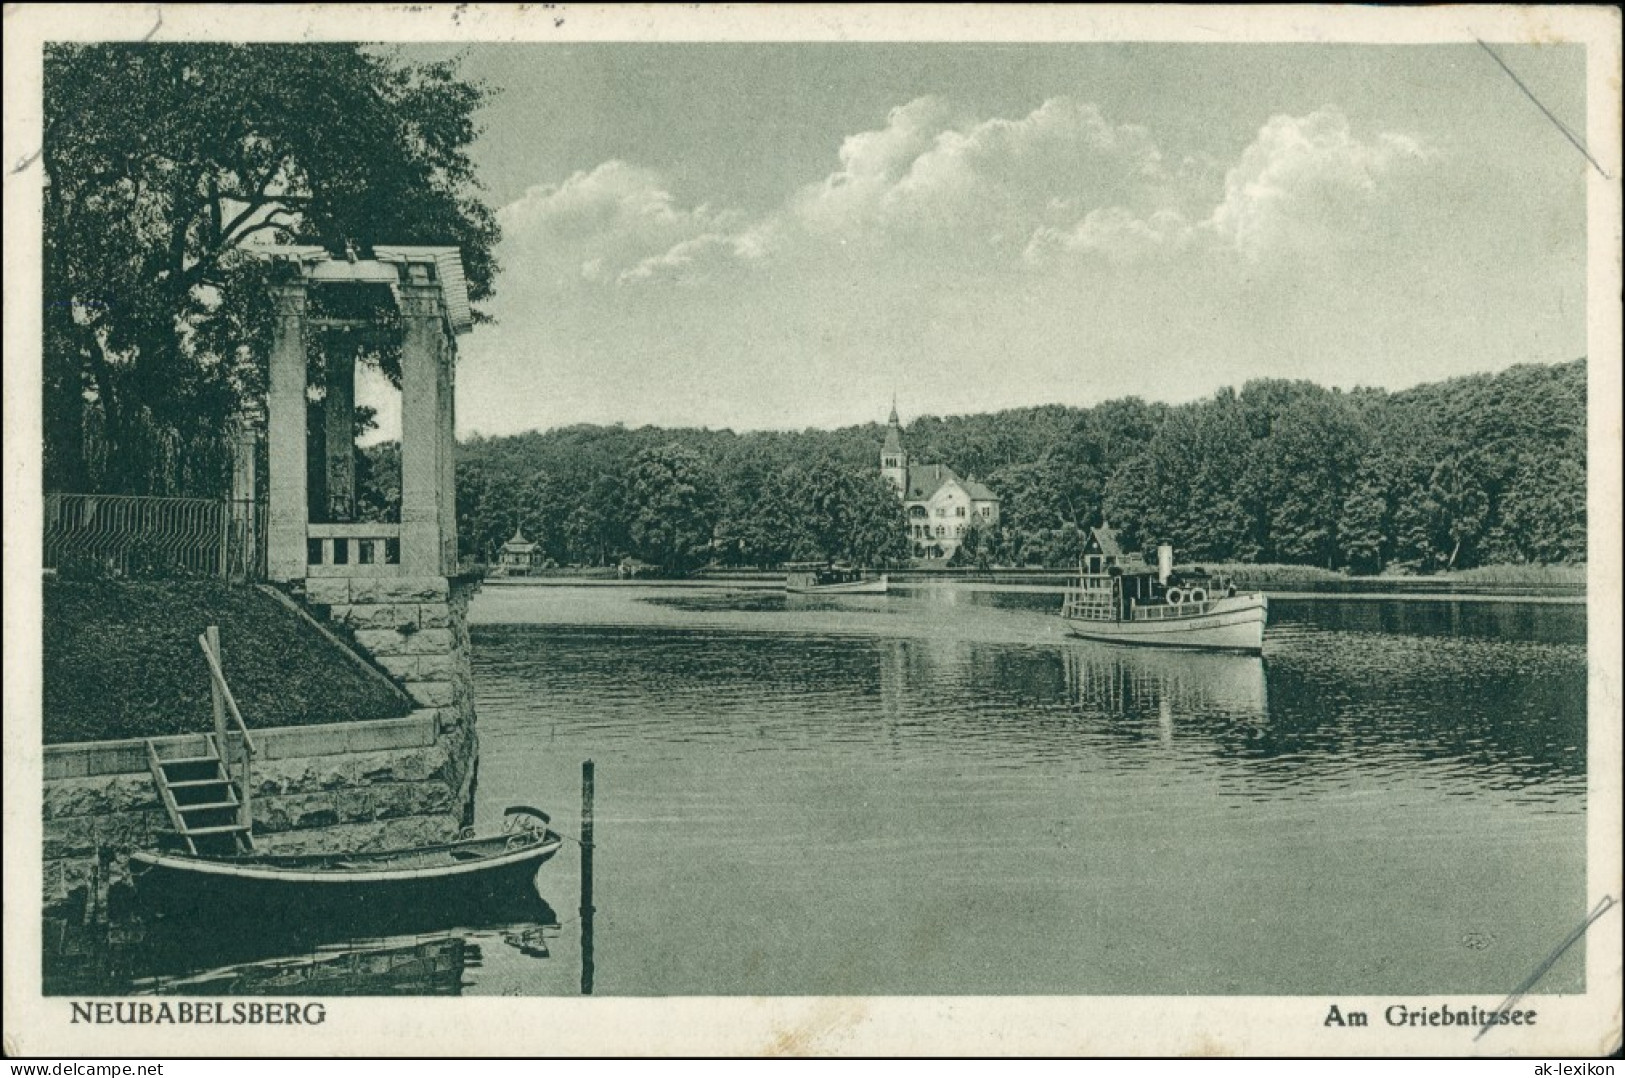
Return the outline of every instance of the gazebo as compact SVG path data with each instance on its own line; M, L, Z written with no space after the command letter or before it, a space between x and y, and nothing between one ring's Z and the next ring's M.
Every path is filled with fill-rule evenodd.
M543 554L539 544L527 539L517 526L515 533L501 548L498 558L498 567L502 575L517 576L529 575L532 570L540 566Z

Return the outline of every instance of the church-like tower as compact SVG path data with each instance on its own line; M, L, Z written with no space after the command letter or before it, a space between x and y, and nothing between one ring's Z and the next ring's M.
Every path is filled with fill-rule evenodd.
M881 474L901 496L904 492L907 484L908 464L907 454L903 447L899 419L894 398L888 421L888 428L881 454Z

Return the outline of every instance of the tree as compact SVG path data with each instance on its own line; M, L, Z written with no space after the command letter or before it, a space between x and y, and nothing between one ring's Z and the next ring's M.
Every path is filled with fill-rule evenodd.
M290 45L140 44L50 44L45 56L44 215L46 483L56 489L85 489L90 482L83 436L90 411L106 444L107 468L96 484L116 491L163 492L176 481L160 467L152 446L210 437L263 390L269 311L262 287L265 270L246 250L264 240L316 244L337 252L393 242L460 248L473 301L490 296L498 225L481 200L467 150L476 133L472 116L487 92L458 78L455 63L412 64L353 44Z
M1171 410L1142 454L1126 462L1107 484L1106 509L1109 519L1126 527L1124 537L1133 547L1160 541L1172 542L1181 556L1196 559L1253 559L1259 552L1259 520L1249 504L1248 470L1254 449L1235 394L1226 390L1211 400Z
M979 519L973 519L967 527L951 562L956 566L974 566L978 568L985 569L991 566L996 548L996 537L993 529Z
M805 489L805 478L799 468L784 467L752 475L751 489L747 492L736 487L725 523L718 528L727 546L738 563L762 566L773 566L788 560L812 557L818 552L808 533L804 515L797 511Z
M1585 561L1587 545L1587 516L1585 458L1584 445L1573 445L1570 455L1529 459L1522 465L1500 500L1499 522L1489 537L1497 561L1555 563Z
M369 447L357 455L356 487L357 497L357 519L365 521L397 521L401 502L401 460L399 443L393 441ZM464 496L462 486L458 487L458 511L460 520L463 514Z
M714 481L699 455L675 442L661 447L640 452L633 462L628 479L628 498L631 506L629 532L636 555L670 573L683 573L709 560L716 521Z
M1172 534L1170 508L1166 506L1160 490L1161 484L1157 460L1148 452L1141 452L1120 463L1107 481L1103 502L1103 517L1115 526L1126 549L1139 549Z
M1048 470L1037 462L1018 462L1003 466L988 476L988 485L1001 496L1000 515L1002 527L1009 539L1007 543L1012 560L1019 564L1017 548L1026 546L1039 530L1061 522L1048 495L1046 481Z
M567 503L563 527L569 560L590 565L605 566L630 548L629 526L625 509L628 497L626 482L617 473L603 473L596 476Z
M1102 403L1080 415L1069 432L1044 454L1040 467L1050 526L1070 525L1084 529L1106 520L1104 505L1107 485L1115 469L1142 452L1151 441L1167 412L1162 406L1149 405L1139 398L1131 397Z
M1327 391L1303 382L1259 381L1177 409L1122 399L1084 410L1057 406L919 421L907 436L911 450L961 466L969 458L1001 499L1000 525L981 547L999 564L1073 566L1086 528L1108 519L1128 551L1172 541L1183 560L1275 559L1374 572L1395 562L1460 567L1486 561L1583 561L1586 555L1584 360L1553 367L1524 367L1390 393L1382 390ZM763 565L818 556L880 565L909 552L897 497L878 483L875 466L883 429L867 424L832 431L750 432L580 426L466 443L461 452L463 483L509 484L514 492L495 496L502 529L512 528L512 506L527 484L546 482L539 504L563 525L561 542L573 561L603 564L631 551L628 480L638 454L674 443L685 447L715 480L713 556L724 563ZM467 537L472 493L459 499L459 522ZM981 557L974 538L964 558ZM921 538L921 554L937 544Z
M795 557L811 557L854 562L865 565L887 565L907 559L909 549L903 505L893 488L871 468L848 466L832 455L819 456L805 471L797 471L797 482L786 492L790 499L783 512L793 523L791 533L800 540L790 554Z
M1360 573L1376 573L1384 567L1391 547L1391 517L1384 463L1380 456L1373 456L1361 465L1344 499L1337 527L1344 555L1350 568Z
M792 514L802 522L809 548L800 553L826 559L845 559L850 539L850 528L852 472L831 455L823 455L807 468L796 491Z
M894 489L878 474L868 471L854 473L848 491L847 521L843 557L858 564L876 567L892 566L906 561L910 552L904 508Z
M1340 558L1339 520L1356 470L1369 444L1369 431L1341 396L1309 385L1289 398L1272 417L1268 434L1256 443L1256 488L1252 493L1265 524L1265 552L1271 559L1335 568Z
M1455 569L1464 545L1476 541L1483 531L1488 514L1489 502L1470 456L1461 454L1449 457L1435 468L1426 497L1436 538L1435 545L1441 551L1448 547L1445 569Z
M1471 552L1484 532L1489 513L1489 500L1480 480L1478 468L1470 453L1457 449L1426 471L1426 480L1413 480L1395 508L1394 525L1397 542L1402 550L1432 568L1452 569L1471 562ZM1464 551L1470 554L1466 560L1462 558Z

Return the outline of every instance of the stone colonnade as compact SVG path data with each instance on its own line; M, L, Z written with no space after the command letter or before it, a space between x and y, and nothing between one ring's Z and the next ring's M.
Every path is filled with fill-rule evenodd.
M331 258L317 248L276 248L271 253L298 266L298 275L273 285L276 308L270 363L268 412L269 498L268 575L275 582L294 583L312 576L400 576L417 578L454 575L457 559L455 505L455 336L470 326L460 264L454 248L391 248L388 260L345 261ZM328 522L312 522L307 466L307 349L312 331L334 325L337 320L310 316L311 292L317 288L387 288L398 309L401 325L401 500L399 524L355 524L355 479L353 429L355 371L352 357L338 352L323 360L327 394L323 424ZM323 543L319 557L311 554L315 542Z

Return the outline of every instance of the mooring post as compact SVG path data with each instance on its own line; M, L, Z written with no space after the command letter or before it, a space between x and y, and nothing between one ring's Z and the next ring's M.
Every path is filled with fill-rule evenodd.
M581 994L592 995L594 970L593 949L593 855L594 849L593 826L594 764L592 760L585 760L582 766L582 804L580 846L581 851L579 912L581 928Z
M224 699L219 684L210 673L210 680L213 724L217 750L223 766L229 767L229 758L227 754L227 729ZM223 670L223 657L221 653L219 631L217 625L209 625L204 632L208 647L216 663L220 664Z

